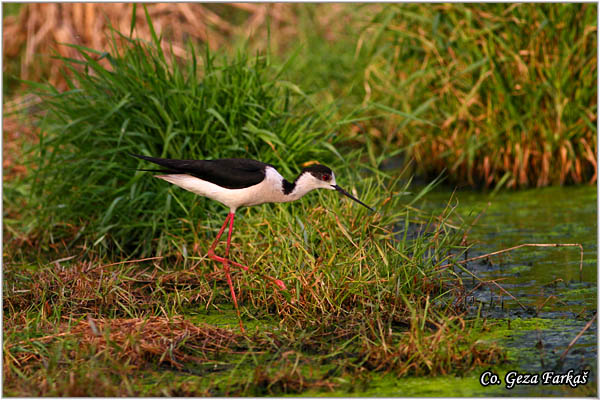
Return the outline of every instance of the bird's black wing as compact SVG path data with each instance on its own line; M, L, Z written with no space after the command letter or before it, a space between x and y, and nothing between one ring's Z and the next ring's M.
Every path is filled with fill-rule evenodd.
M185 160L167 159L151 157L141 155L131 154L133 156L159 165L166 168L162 170L155 170L159 172L173 174L188 174L223 187L231 189L239 189L248 187L259 183L265 178L265 168L270 165L256 160L235 158L212 160Z

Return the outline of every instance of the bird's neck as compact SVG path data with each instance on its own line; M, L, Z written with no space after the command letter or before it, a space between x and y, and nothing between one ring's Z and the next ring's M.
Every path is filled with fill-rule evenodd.
M306 175L302 173L294 182L290 182L284 179L283 179L282 183L283 193L287 201L293 201L298 199L302 197L309 192L316 188L310 184L310 181Z

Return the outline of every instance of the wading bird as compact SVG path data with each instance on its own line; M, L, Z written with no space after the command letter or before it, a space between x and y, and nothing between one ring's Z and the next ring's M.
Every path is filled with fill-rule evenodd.
M288 181L271 165L256 160L235 158L211 160L185 160L167 159L131 154L133 156L159 165L163 169L141 169L139 170L160 173L157 177L199 195L218 201L230 209L227 217L208 252L208 258L222 263L242 331L244 330L239 311L235 292L229 270L230 264L249 272L249 268L228 258L236 210L243 206L252 206L270 202L289 202L299 199L312 190L320 188L335 190L373 211L374 210L337 185L333 171L326 166L317 164L306 167L292 183ZM227 242L224 257L214 254L215 247L229 222ZM287 289L281 280L262 275L283 290Z

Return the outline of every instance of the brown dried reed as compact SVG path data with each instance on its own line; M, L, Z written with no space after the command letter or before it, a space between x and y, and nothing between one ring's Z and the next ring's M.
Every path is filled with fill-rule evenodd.
M64 79L59 72L63 64L60 60L48 59L41 63L35 59L38 54L48 55L55 51L63 57L80 58L75 49L57 44L75 44L102 51L109 48L109 25L123 33L130 32L133 8L131 3L32 3L23 5L18 16L8 16L3 20L4 34L3 39L5 67L7 59L18 57L21 53L21 78L35 80L44 75L52 85L65 89ZM281 3L239 3L217 4L182 3L156 3L146 5L156 32L165 38L162 44L164 52L180 58L186 58L185 43L189 41L207 43L213 50L228 46L238 38L243 37L249 40L250 45L263 47L267 44L268 27L272 33L271 49L277 51L285 49L298 33L296 5ZM316 20L323 27L326 40L334 40L340 25L331 23L343 12L345 6L337 4L318 5L321 9ZM146 41L151 41L151 33L145 18L144 7L136 8L136 27L132 36ZM235 25L234 20L241 20Z
M215 354L234 351L241 345L243 337L230 330L204 324L196 325L184 319L180 316L174 316L170 318L153 316L148 318L110 319L95 319L88 317L86 321L80 321L72 327L69 323L61 323L57 333L16 343L8 346L9 349L15 345L24 346L30 345L34 342L48 343L56 339L68 336L78 340L80 348L88 348L93 346L97 353L109 352L114 359L128 360L131 365L142 366L146 361L158 359L158 363L166 363L177 368L181 368L185 362L210 362ZM26 357L16 361L21 364L32 359L31 353L21 351L16 354Z

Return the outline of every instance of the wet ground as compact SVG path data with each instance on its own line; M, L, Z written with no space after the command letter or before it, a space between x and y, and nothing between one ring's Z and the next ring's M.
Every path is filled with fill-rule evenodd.
M483 212L469 233L468 238L473 245L467 257L473 257L526 243L558 243L581 244L584 250L582 268L580 272L580 249L576 247L525 247L497 256L469 263L466 268L482 280L496 280L510 295L493 285L478 286L465 301L471 313L488 319L495 327L490 334L509 350L511 365L490 371L498 376L501 384L472 389L468 395L535 396L597 396L597 320L594 320L597 309L597 193L595 187L582 186L578 187L560 187L500 193L495 196L469 191L458 191L454 196L456 211L468 224ZM430 210L442 210L451 198L452 190L438 189L423 200L421 207ZM506 386L506 375L511 369L523 375L522 381L529 380L531 384L516 384L510 391ZM549 371L546 378L555 373L567 374L570 370L573 377L555 378L564 380L560 385L543 384L544 373ZM460 274L473 289L479 282L461 270ZM581 335L565 355L570 343L583 331ZM575 389L567 383L581 381ZM532 375L528 380L524 374Z

